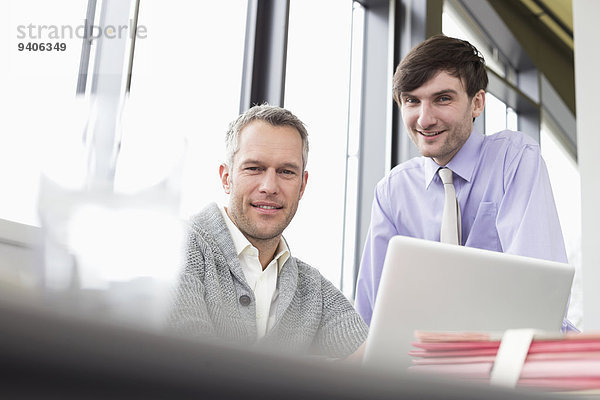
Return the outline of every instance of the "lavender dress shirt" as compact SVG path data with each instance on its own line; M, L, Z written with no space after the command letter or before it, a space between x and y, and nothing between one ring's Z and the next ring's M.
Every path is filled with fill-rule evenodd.
M487 137L473 131L464 145L446 166L454 172L454 183L462 217L462 245L561 262L567 262L565 247L547 170L537 143L520 132L503 131ZM393 236L400 235L439 241L444 199L444 187L437 173L439 166L431 158L417 157L395 167L377 185L372 207L371 222L365 245L357 283L356 308L368 325L371 319L389 239ZM573 326L565 319L563 329L574 330Z

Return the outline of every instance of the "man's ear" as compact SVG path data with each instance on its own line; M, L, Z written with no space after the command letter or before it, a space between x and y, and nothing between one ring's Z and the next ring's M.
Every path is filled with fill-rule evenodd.
M219 167L219 172L223 188L226 194L230 194L231 191L230 186L230 174L229 167L225 164L221 164Z
M301 199L305 190L308 178L308 171L304 171L302 179L302 186L301 186L299 199Z
M485 106L485 91L481 88L473 97L471 101L472 111L472 118L474 119L480 115L483 111Z

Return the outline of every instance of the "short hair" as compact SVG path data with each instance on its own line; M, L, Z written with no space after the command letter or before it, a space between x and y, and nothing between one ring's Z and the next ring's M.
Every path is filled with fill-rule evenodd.
M258 120L266 122L275 127L284 126L289 126L295 128L301 137L302 141L302 151L303 171L306 167L309 147L308 138L308 133L304 123L290 111L283 108L266 104L253 106L230 123L229 128L226 134L226 163L230 168L233 164L233 159L239 148L239 136L241 131L249 124L254 121Z
M398 66L393 77L393 92L395 101L401 106L401 93L409 92L418 88L435 76L439 71L444 71L455 77L460 78L470 99L481 89L486 90L488 83L488 78L485 66L485 60L477 48L467 41L450 37L440 34L431 37L413 48L404 58Z

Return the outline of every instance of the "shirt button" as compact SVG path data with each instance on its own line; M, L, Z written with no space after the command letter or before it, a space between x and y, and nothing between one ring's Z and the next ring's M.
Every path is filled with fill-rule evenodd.
M251 298L247 295L242 295L239 299L240 304L243 306L248 306L251 302Z

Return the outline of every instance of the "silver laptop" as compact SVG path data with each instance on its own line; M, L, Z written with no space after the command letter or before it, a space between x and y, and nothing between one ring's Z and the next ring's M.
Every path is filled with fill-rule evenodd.
M412 349L415 330L482 331L499 331L518 328L531 328L559 332L566 312L574 272L574 268L566 264L401 236L394 236L389 243L366 346L364 363L369 366L402 371L411 363L407 352Z

